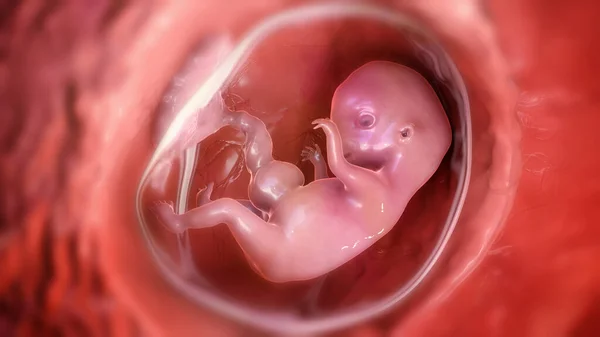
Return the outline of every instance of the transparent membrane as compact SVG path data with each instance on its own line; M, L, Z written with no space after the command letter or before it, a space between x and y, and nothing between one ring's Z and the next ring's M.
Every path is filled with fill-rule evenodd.
M172 123L160 135L157 146L138 187L138 217L150 251L167 279L189 299L239 321L266 329L284 332L307 333L343 327L376 316L404 302L426 278L438 260L452 234L463 204L469 178L471 161L471 129L468 97L463 81L452 62L433 36L409 18L375 7L359 5L320 5L294 9L266 19L242 37L225 37L221 41L236 41L234 49L223 48L223 59L199 81L186 80L186 75L202 66L202 49L176 79L157 114ZM267 125L273 137L275 158L298 164L310 181L312 168L299 162L301 149L312 141L324 145L322 137L312 132L310 122L316 118L328 116L333 90L354 70L371 60L389 60L412 67L426 77L438 94L453 127L453 144L437 173L413 198L399 222L391 232L358 257L325 276L315 280L285 284L270 284L252 271L234 239L225 226L192 231L180 236L169 233L155 220L148 207L156 200L172 200L180 213L194 207L194 195L198 189L213 181L216 185L214 197L245 198L249 176L243 166L242 135L228 128L217 131L212 123L216 112L225 109L243 109L261 118Z

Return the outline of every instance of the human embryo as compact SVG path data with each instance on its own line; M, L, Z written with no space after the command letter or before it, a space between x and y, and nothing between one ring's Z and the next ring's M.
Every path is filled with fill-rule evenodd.
M160 222L172 232L181 233L189 229L200 229L226 224L256 272L271 282L287 282L316 278L333 270L352 259L389 232L397 223L410 199L435 173L451 144L451 128L443 108L434 91L426 80L414 70L395 63L384 61L373 61L364 65L349 75L337 88L332 98L330 118L313 120L313 128L322 130L326 137L326 161L318 146L306 148L301 155L315 166L315 180L307 184L301 170L294 164L273 159L273 143L266 126L260 119L242 111L224 112L223 126L230 126L245 133L244 151L246 168L251 174L247 201L224 198L211 200L212 183L198 193L198 206L182 214L175 214L172 205L166 201L155 203L153 210ZM334 176L328 177L327 165Z

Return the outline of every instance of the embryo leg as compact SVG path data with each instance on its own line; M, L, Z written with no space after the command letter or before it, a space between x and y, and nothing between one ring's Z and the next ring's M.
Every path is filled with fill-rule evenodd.
M214 187L214 182L211 182L205 187L199 190L196 196L196 207L199 207L212 201L211 197ZM265 221L269 220L265 213L255 207L250 200L236 199L238 202L248 209L253 213Z
M193 209L183 214L175 214L171 205L164 203L156 204L153 210L160 221L173 232L181 233L188 229L213 227L222 223L226 224L244 251L253 262L259 266L264 265L272 258L277 255L277 251L287 243L287 239L279 226L265 222L237 201L230 198L221 198Z

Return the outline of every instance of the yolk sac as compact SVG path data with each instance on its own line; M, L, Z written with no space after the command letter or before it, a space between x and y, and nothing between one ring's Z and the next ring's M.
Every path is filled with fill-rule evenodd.
M245 112L231 112L226 124L246 134L245 147L246 167L251 175L249 200L238 201L230 198L211 200L212 183L199 193L200 206L182 214L177 214L168 202L158 203L153 210L161 222L173 232L180 234L189 229L210 228L225 222L257 272L270 281L277 282L301 281L319 277L341 266L368 248L389 232L399 220L410 199L435 173L451 143L450 125L436 94L424 78L408 68L391 62L369 62L351 74L339 87L333 97L331 119L318 119L314 121L315 127L324 131L327 139L328 165L335 177L319 179L305 185L302 171L297 166L273 159L273 142L265 124L259 119ZM396 141L396 135L400 133L407 137L406 123L422 125L423 129L408 145ZM369 170L343 157L348 153L351 159L369 157L379 161L382 165L377 171ZM364 126L372 126L376 117L379 123L368 130L368 138L363 134ZM348 149L345 143L358 144L357 148ZM360 121L361 128L355 128L353 123L356 119ZM369 107L369 115L363 112L365 106Z

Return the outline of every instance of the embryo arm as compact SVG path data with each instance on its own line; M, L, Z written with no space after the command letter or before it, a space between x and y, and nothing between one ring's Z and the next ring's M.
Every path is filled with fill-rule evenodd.
M347 161L344 156L341 137L337 127L334 122L329 119L318 119L313 122L315 129L321 128L325 132L327 139L328 164L333 174L347 187L345 188L353 193L363 191L367 188L373 188L379 186L380 182L375 173L367 169L352 164Z
M327 166L325 161L322 157L319 160L312 163L314 167L314 180L325 179L329 177L328 175Z

